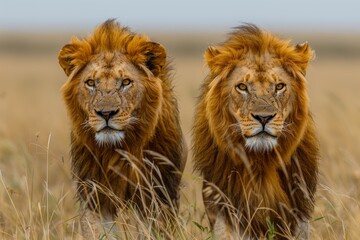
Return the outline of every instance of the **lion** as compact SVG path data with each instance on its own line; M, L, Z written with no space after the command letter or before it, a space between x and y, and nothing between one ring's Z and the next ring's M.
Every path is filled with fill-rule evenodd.
M74 38L60 50L58 57L59 63L69 78L61 89L71 121L71 149L70 153L73 175L77 183L77 192L81 208L81 226L84 239L99 238L104 234L115 235L110 229L119 209L129 206L145 219L150 211L148 207L158 200L163 211L154 217L164 218L163 213L176 214L178 209L179 189L182 174L186 160L187 152L179 119L179 112L171 78L171 66L166 57L166 51L163 46L150 40L147 36L134 33L111 18L96 28L94 33L83 39Z
M313 53L308 43L294 45L270 33L260 30L256 25L248 24L237 27L223 44L216 46L209 46L205 53L205 59L209 68L209 73L202 86L199 100L196 110L193 131L193 150L194 168L203 176L203 199L210 225L215 235L222 239L234 239L285 238L309 238L309 220L314 208L314 196L317 184L319 149L313 118L309 110L309 101L306 88L307 82L305 78L308 63L313 57Z

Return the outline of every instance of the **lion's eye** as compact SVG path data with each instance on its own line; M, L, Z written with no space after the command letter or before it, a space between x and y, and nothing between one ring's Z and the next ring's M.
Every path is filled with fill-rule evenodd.
M95 81L91 79L87 79L89 80L85 81L86 85L90 87L94 87L95 85Z
M129 86L127 85L131 84L132 81L129 79L123 79L122 82L122 86Z
M285 84L284 83L280 83L276 85L276 90L278 91L282 90L285 86Z
M243 83L241 83L237 85L237 89L241 91L247 91L247 85Z

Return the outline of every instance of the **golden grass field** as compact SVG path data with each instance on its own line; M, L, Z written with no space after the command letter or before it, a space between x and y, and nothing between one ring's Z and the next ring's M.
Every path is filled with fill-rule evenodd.
M70 38L71 34L54 34L0 33L0 224L0 239L81 239L79 226L78 205L74 196L75 189L72 182L68 152L69 146L69 123L59 89L66 79L57 62L57 52ZM284 33L280 35L300 41L308 40L315 50L317 57L311 64L308 71L308 88L321 146L320 176L316 200L316 209L313 217L311 233L312 239L360 239L360 75L360 36L352 34L318 34L311 33L301 34ZM173 60L175 71L174 81L179 103L182 123L188 145L191 141L191 128L194 108L200 84L208 71L204 66L203 53L209 43L214 43L224 40L225 33L148 34L154 39L164 44ZM191 151L184 174L180 212L180 218L184 233L184 239L205 239L212 236L208 233L208 225L200 194L200 180L198 175L192 172Z

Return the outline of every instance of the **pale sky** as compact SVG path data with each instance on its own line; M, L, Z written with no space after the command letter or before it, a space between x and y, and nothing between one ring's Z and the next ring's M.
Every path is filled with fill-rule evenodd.
M103 0L0 0L0 30L53 30L82 29L86 31L109 18L116 18L124 25L129 25L132 29L171 30L216 30L233 27L245 22L256 24L263 27L281 29L318 30L331 31L352 30L360 33L360 0L233 0L224 0L220 1L208 0L184 0L180 1L164 0L119 0L115 1Z

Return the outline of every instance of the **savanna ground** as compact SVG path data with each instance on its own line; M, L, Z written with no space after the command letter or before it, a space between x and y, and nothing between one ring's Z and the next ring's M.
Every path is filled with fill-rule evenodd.
M57 62L57 52L70 38L70 34L36 34L0 33L0 224L0 239L80 239L79 228L78 204L75 200L68 153L69 145L69 123L59 89L66 79ZM316 52L317 58L311 64L308 71L308 88L321 145L320 179L316 199L316 207L311 226L312 239L358 239L360 235L360 53L360 36L351 34L293 34L288 32L281 35L292 38L296 42L308 40ZM175 68L175 87L179 101L182 124L188 145L190 145L192 118L199 86L207 71L204 66L203 53L209 43L214 43L224 40L224 33L214 34L159 34L149 34L154 39L164 44L173 60ZM201 196L199 176L192 172L191 151L183 178L179 223L182 225L184 239L205 239L212 236L208 233L208 223L205 216Z

